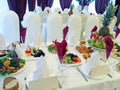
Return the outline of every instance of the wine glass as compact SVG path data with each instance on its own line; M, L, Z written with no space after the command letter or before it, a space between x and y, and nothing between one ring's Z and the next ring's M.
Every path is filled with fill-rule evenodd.
M57 62L58 67L57 65L58 71L58 79L61 85L64 86L66 82L65 79L66 78L68 73L67 72L67 65L64 64L64 59L60 60L59 59L58 57Z

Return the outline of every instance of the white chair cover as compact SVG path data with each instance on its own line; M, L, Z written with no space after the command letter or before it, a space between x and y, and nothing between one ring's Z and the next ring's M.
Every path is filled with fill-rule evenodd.
M53 13L49 15L47 19L47 42L50 42L57 39L58 40L60 40L62 35L62 18L59 14L55 13Z
M54 12L60 14L61 13L61 9L57 7L54 9Z
M41 7L40 6L36 6L36 13L40 14L42 11Z
M1 33L4 37L7 44L9 44L16 41L20 41L20 37L19 24L19 20L18 16L15 12L11 10L6 10L8 11L5 11L1 17L1 30L0 31Z
M52 11L50 7L45 7L44 12L47 13L52 13Z
M80 15L82 23L82 30L86 29L85 28L85 26L87 19L87 15L85 13L81 12L80 11Z
M79 15L75 14L74 14L70 16L68 20L68 24L69 30L67 37L68 35L68 45L70 45L70 46L78 44L79 41L81 37L81 32L82 28L81 19Z
M67 13L62 13L61 16L62 16L62 20L63 24L67 24L69 16Z
M27 44L34 47L34 46L39 47L42 43L43 45L43 42L41 34L41 21L40 16L36 13L33 12L29 12L25 14L24 17L24 27L28 28L27 29L26 33L25 44Z
M120 33L115 40L115 42L119 44L120 42ZM120 28L120 23L118 26L119 30ZM116 28L117 28L117 27L116 26Z
M6 47L5 43L5 39L1 33L0 35L0 50L5 49L5 45Z
M110 25L108 26L110 30L111 35L112 34L114 34L114 31L115 25L117 21L117 17L115 15L110 23Z
M82 6L80 5L78 5L76 9L79 13L82 9Z
M63 12L63 13L68 14L69 10L68 8L65 8Z
M88 6L86 6L88 5L84 6L83 10L87 12L88 10Z
M94 15L95 16L91 15L89 16L88 17L88 18L86 22L84 34L85 34L84 37L86 40L90 39L91 31L94 27L95 26L97 26L97 30L101 29L100 28L101 23L100 22L100 18L99 17Z

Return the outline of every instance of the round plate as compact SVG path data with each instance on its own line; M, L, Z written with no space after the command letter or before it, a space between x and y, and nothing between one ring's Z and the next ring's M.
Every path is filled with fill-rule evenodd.
M72 53L77 55L81 60L81 62L79 63L75 63L71 64L67 63L69 64L65 63L62 63L65 65L69 67L70 66L74 66L83 65L81 64L85 63L86 60L82 57L83 56L78 53L79 52L74 51L70 51L72 52L66 52L68 53Z
M104 74L99 76L95 75L97 76L93 76L89 75L85 69L86 64L85 64L81 66L80 69L84 75L90 78L100 80L98 79L102 79L108 75L106 74Z
M77 66L83 64L83 63L82 59L80 63L70 64L63 64L69 67L69 66L73 67L71 66Z
M113 51L111 54L112 57L119 60L120 58L120 56L116 56L115 53L120 53L120 52Z
M22 70L23 72L26 66L24 65L23 67L16 72L14 73L4 75L0 75L0 77L3 77L16 75L22 72Z
M0 58L6 56L7 51L5 50L0 50ZM3 52L5 53L2 53Z
M20 77L18 80L17 78L17 80L19 84L19 89L17 90L23 90L24 83L23 79L22 81ZM3 83L4 77L0 82L0 90L3 90Z

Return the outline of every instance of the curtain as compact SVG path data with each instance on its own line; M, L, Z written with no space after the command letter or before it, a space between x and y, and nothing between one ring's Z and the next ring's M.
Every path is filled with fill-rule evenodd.
M28 5L29 11L34 11L36 3L36 0L28 0Z
M47 7L52 7L53 3L53 0L48 0L47 5L49 6Z
M25 0L7 0L8 2L9 9L15 11L18 15L21 22L23 19L23 17L26 11L26 5L27 1Z
M118 5L117 9L115 13L116 17L120 6L120 0L116 0L115 3L115 5Z
M95 0L95 9L97 14L103 14L108 4L108 2L111 0Z
M59 0L60 4L60 5L63 11L65 8L69 8L72 2L72 0Z
M45 10L45 7L52 7L53 3L54 0L37 0L37 5L41 7L43 12L44 8Z
M26 11L26 4L27 4L27 0L7 0L8 4L10 10L12 10L16 12L19 18L19 22L20 22L20 32L21 32L21 30L23 28L21 22L23 20L23 17ZM21 38L20 38L20 41L21 41ZM20 36L21 37L21 36Z

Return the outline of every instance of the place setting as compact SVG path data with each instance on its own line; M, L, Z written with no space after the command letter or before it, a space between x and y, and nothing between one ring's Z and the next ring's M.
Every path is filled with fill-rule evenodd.
M15 50L15 46L16 47L18 43L17 42L13 42L13 43L7 46L4 50L0 50L0 78L1 82L0 86L0 90L5 89L10 89L21 90L23 88L24 84L23 82L25 82L21 79L19 78L21 77L19 77L22 72L26 69L26 60L19 57Z
M77 68L78 72L79 70L82 75L84 79L85 77L85 81L89 81L88 80L87 78L96 79L94 80L99 80L103 79L107 76L109 76L111 79L112 77L110 74L110 68L108 63L105 63L100 60L100 56L98 51L96 51L90 56L92 57L88 59L86 63L78 67Z

